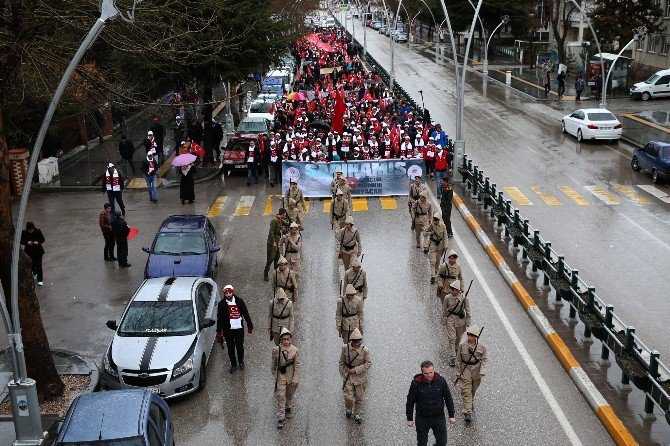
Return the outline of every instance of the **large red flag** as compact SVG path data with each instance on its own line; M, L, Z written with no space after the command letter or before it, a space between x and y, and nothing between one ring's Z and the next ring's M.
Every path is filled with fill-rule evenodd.
M343 130L344 124L344 113L346 110L346 106L344 102L340 93L336 93L336 101L334 109L334 113L331 125L331 130L336 131L341 134Z

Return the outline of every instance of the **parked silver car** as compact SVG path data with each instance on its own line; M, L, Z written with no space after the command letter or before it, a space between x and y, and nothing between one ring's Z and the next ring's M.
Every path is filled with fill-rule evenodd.
M162 277L145 280L130 300L119 323L113 320L107 322L108 327L115 330L114 338L102 360L103 388L120 389L138 387L146 388L166 398L187 394L204 388L206 381L206 368L215 337L215 317L219 296L218 287L212 279L201 277Z

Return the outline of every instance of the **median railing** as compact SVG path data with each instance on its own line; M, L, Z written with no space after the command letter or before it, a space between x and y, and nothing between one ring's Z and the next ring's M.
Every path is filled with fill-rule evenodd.
M531 226L528 219L524 219L518 209L512 209L511 200L505 198L503 193L466 154L459 172L463 177L463 184L471 193L473 199L480 203L504 232L506 239L511 240L515 249L521 249L521 262L530 265L535 275L542 271L545 287L551 286L555 289L556 301L568 301L570 318L578 318L584 325L584 337L596 337L602 342L601 359L608 360L611 353L622 372L621 384L632 383L646 394L644 412L651 414L656 404L663 412L667 421L670 425L670 370L659 358L659 352L648 347L637 335L634 327L628 325L614 313L614 308L597 295L594 287L584 282L579 275L578 270L565 262L565 256L557 252L548 241L541 237L540 231Z

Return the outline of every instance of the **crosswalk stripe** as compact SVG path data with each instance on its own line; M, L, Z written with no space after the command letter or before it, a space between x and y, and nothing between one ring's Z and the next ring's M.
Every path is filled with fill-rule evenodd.
M219 216L227 199L227 195L222 195L217 198L214 202L210 208L208 212L207 217L211 217L210 218Z
M652 202L628 187L620 184L615 184L615 188L627 196L631 199L639 204L644 205L650 205Z
M240 216L245 216L249 215L255 198L254 196L241 196L233 216L239 217Z
M530 186L530 189L534 191L547 205L552 206L561 206L562 204L555 196L545 193L539 190L540 189L536 186Z
M397 202L395 198L396 197L388 196L383 196L385 197L380 197L380 198L382 209L389 210L396 210L397 208Z
M367 211L368 209L367 198L365 197L354 197L353 199L352 197L353 209L355 211Z
M601 188L597 186L582 186L606 204L609 205L616 205L621 204L619 200L611 194Z
M665 192L651 185L638 185L636 186L644 190L648 193L662 201L670 204L670 196Z
M305 209L304 214L308 214L310 210L310 200L311 199L307 198L305 200Z
M265 216L271 215L273 212L273 198L270 194L267 199L266 201L265 208L263 214Z
M331 205L332 199L324 199L323 202L323 212L325 213L329 213L331 210Z
M516 187L510 186L502 187L518 205L525 206L534 204Z
M569 186L558 186L558 189L575 202L577 205L584 206L591 205L587 200L583 198L581 194L571 187Z

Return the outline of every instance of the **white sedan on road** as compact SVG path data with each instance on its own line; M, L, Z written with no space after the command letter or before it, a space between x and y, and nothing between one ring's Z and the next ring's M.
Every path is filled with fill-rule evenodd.
M574 112L563 117L561 123L563 133L568 133L576 136L578 141L589 140L608 140L617 141L621 138L622 130L622 125L614 115L609 111L605 109L579 109Z

